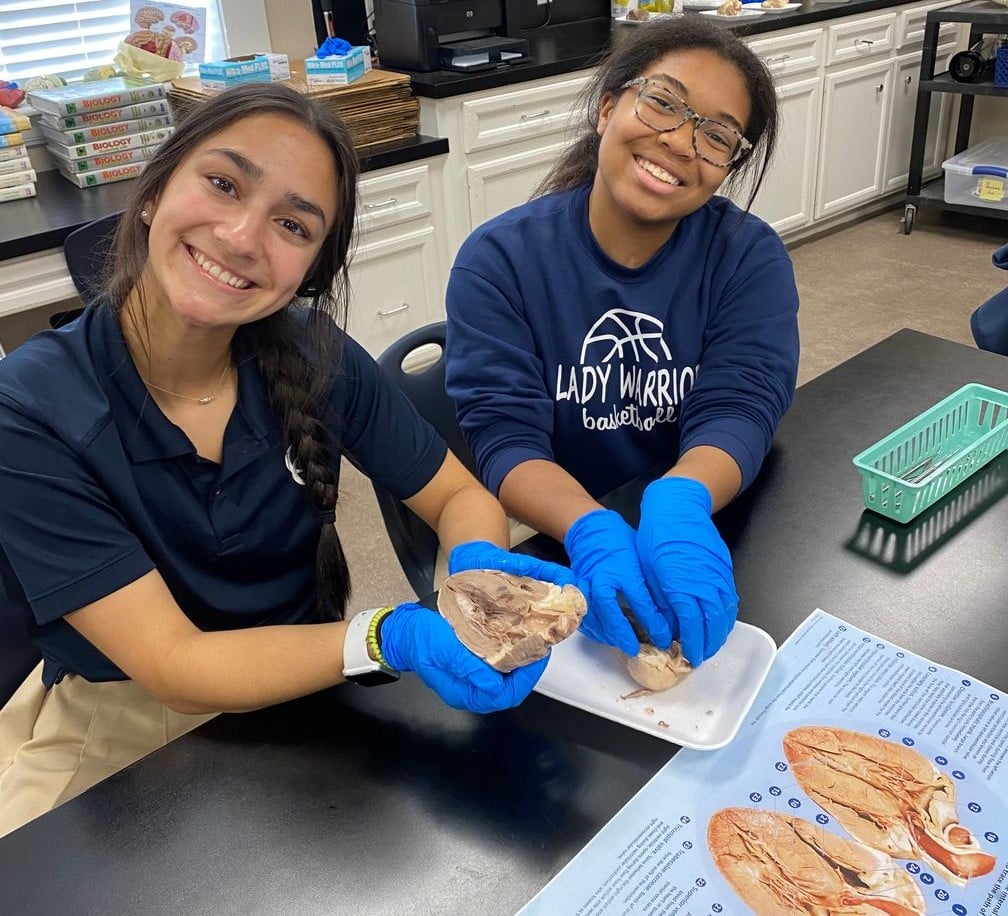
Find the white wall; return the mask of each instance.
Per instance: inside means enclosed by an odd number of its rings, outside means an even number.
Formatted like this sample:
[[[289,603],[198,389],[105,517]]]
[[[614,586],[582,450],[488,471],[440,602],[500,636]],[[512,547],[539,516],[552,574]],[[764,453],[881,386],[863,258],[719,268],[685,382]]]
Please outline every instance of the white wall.
[[[279,53],[286,53],[291,60],[302,60],[314,54],[317,44],[310,0],[263,0],[272,50]]]
[[[1008,96],[1001,97],[993,96],[976,96],[974,104],[971,126],[971,144],[993,136],[1008,136]]]
[[[227,41],[229,56],[236,56],[269,50],[269,37],[264,0],[219,0],[224,20],[224,28]]]

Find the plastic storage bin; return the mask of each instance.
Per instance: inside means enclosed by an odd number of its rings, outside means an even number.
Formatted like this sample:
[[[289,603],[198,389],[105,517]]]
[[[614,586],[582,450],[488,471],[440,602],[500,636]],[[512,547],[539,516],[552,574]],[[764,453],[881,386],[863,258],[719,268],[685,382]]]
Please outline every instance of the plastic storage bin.
[[[996,53],[995,60],[994,81],[995,85],[1003,87],[1008,87],[1008,47],[999,47]]]
[[[944,199],[946,203],[973,205],[1008,211],[1008,137],[1001,136],[988,139],[946,160],[942,166],[945,172]]]
[[[977,384],[967,384],[853,458],[853,463],[862,476],[865,507],[899,522],[908,522],[1008,448],[1008,392]]]

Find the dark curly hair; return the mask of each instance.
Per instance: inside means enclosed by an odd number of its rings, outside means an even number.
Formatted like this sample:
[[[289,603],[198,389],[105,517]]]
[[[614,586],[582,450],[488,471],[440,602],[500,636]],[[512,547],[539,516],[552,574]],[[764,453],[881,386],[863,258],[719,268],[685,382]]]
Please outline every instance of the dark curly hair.
[[[574,141],[552,168],[532,195],[538,196],[592,183],[597,169],[600,140],[597,129],[603,99],[609,94],[617,95],[625,83],[642,75],[653,63],[672,52],[702,49],[712,51],[737,68],[748,90],[751,111],[745,135],[754,146],[732,166],[726,181],[728,187],[749,185],[746,209],[750,207],[758,192],[776,144],[779,125],[778,103],[771,75],[753,51],[732,32],[700,17],[688,15],[684,17],[654,19],[642,24],[608,53],[583,91],[580,100],[587,117]]]
[[[148,229],[140,214],[146,202],[156,201],[175,172],[199,144],[245,118],[267,114],[281,115],[304,125],[324,141],[332,154],[337,180],[337,217],[292,304],[309,309],[308,322],[296,320],[287,307],[243,327],[242,334],[255,357],[272,405],[282,425],[285,441],[322,526],[316,556],[316,588],[319,619],[342,619],[350,593],[349,569],[333,520],[338,493],[336,469],[332,460],[338,445],[334,431],[325,429],[320,416],[332,382],[333,367],[341,356],[333,345],[332,322],[345,328],[349,287],[347,270],[353,236],[359,163],[349,134],[340,119],[291,88],[278,84],[249,84],[225,92],[192,110],[148,162],[118,223],[104,285],[110,305],[121,313],[135,289],[142,300],[141,279],[148,256]]]

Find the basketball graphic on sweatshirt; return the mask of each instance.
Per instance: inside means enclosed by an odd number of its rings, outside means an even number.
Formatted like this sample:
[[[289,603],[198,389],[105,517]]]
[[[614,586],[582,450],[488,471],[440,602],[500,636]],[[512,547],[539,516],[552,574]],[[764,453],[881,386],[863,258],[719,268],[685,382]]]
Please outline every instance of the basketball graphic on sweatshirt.
[[[609,310],[594,322],[583,337],[578,364],[557,364],[554,395],[558,410],[579,410],[581,424],[585,429],[601,431],[615,430],[628,426],[647,432],[660,423],[678,422],[678,406],[694,384],[699,366],[675,366],[667,341],[663,322],[649,314],[619,308]]]
[[[581,352],[581,363],[585,364],[588,359],[600,364],[607,363],[615,357],[622,358],[628,357],[638,362],[644,357],[658,364],[659,360],[658,350],[663,356],[666,363],[671,360],[670,351],[662,336],[664,329],[662,322],[651,315],[619,309],[612,309],[599,318],[585,336]]]

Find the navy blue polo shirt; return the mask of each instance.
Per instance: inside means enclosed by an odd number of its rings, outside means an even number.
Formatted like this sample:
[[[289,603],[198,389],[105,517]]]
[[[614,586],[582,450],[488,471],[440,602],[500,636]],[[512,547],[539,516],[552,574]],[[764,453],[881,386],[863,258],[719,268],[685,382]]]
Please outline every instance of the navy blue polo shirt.
[[[306,493],[287,468],[280,424],[269,407],[265,388],[239,330],[233,346],[238,368],[238,401],[225,430],[221,464],[200,458],[186,435],[163,415],[138,376],[113,309],[98,304],[64,328],[38,334],[0,361],[0,610],[26,616],[45,661],[43,679],[48,687],[70,672],[94,681],[125,679],[125,675],[62,619],[66,614],[111,593],[156,568],[186,615],[204,631],[307,621],[315,607],[315,552],[321,528]],[[415,494],[435,475],[447,451],[443,442],[356,341],[343,337],[341,368],[336,370],[324,420],[339,435],[341,451],[367,475],[401,499]]]

